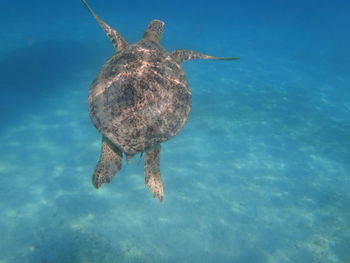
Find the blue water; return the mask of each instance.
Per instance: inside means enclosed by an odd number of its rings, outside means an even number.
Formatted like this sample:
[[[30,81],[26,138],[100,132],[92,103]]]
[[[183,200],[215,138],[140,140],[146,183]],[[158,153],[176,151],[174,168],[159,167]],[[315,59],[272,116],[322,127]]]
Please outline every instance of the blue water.
[[[91,184],[91,176],[100,152],[100,136],[91,123],[87,109],[88,87],[104,61],[114,53],[112,45],[80,1],[18,1],[2,0],[0,4],[0,198],[0,263],[40,263],[63,262],[84,263],[147,262],[322,263],[350,263],[350,68],[350,1],[305,1],[249,0],[200,2],[196,1],[88,1],[91,6],[102,19],[115,28],[130,42],[138,41],[150,19],[158,18],[167,22],[161,44],[168,50],[190,49],[218,56],[241,56],[240,61],[188,61],[183,64],[193,95],[193,108],[188,122],[178,135],[162,145],[161,168],[165,190],[163,204],[152,198],[144,183],[142,162],[138,164],[137,157],[122,169],[110,184],[96,191]]]

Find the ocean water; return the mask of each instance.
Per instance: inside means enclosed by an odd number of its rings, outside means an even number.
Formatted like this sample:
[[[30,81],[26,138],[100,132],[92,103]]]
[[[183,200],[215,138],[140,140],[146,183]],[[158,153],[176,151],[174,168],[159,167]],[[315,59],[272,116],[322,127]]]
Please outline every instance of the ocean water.
[[[75,263],[156,262],[311,263],[350,263],[350,50],[350,2],[345,0],[227,1],[136,1],[88,0],[89,4],[102,19],[115,28],[130,42],[137,42],[151,18],[165,20],[166,26],[161,44],[169,51],[177,49],[190,49],[217,56],[239,56],[242,60],[234,61],[191,60],[183,63],[193,95],[192,113],[184,128],[177,136],[162,144],[161,169],[165,190],[165,197],[162,203],[152,197],[144,183],[142,162],[137,155],[128,166],[126,162],[111,183],[96,191],[90,181],[100,150],[100,136],[91,123],[87,108],[87,97],[89,85],[104,62],[114,52],[111,43],[80,1],[23,1],[1,0],[0,5],[0,139],[0,263],[36,263],[71,262]]]

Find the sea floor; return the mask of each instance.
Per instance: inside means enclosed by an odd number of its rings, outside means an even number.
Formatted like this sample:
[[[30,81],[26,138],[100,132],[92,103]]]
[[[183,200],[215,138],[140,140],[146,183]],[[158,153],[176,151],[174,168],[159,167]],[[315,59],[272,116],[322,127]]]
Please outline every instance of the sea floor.
[[[347,80],[335,77],[331,81],[337,88],[320,80],[310,89],[308,83],[315,81],[293,67],[275,74],[264,70],[278,61],[256,61],[254,71],[247,68],[245,62],[222,63],[218,62],[188,62],[185,66],[193,92],[193,110],[186,126],[178,136],[163,144],[161,156],[161,167],[165,188],[165,196],[163,204],[153,199],[144,184],[142,160],[137,156],[117,174],[112,183],[96,191],[91,184],[91,175],[99,155],[100,137],[90,122],[87,110],[87,88],[95,72],[80,72],[76,77],[79,81],[66,86],[52,95],[42,99],[36,110],[28,110],[1,130],[0,195],[2,216],[0,222],[0,263],[21,262],[213,262],[267,263],[302,262],[340,263],[350,261],[350,195],[349,162],[350,152],[348,91],[339,94]],[[297,76],[287,82],[284,77]]]

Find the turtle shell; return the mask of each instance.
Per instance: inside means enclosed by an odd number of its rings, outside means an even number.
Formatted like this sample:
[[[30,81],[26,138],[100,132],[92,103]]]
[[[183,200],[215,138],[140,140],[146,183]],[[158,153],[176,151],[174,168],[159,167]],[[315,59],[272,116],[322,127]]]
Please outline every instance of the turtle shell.
[[[108,59],[93,82],[89,92],[89,111],[93,124],[100,132],[125,153],[130,154],[135,154],[169,139],[177,134],[186,122],[191,108],[191,93],[188,87],[184,72],[179,63],[173,60],[169,53],[157,43],[144,39],[134,44],[128,46]]]

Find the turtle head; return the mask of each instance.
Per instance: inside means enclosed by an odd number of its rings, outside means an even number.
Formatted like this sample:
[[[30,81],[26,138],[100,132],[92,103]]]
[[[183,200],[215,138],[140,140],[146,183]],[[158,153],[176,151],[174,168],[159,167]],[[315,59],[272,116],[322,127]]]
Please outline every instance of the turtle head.
[[[160,42],[162,35],[165,22],[158,20],[152,20],[147,27],[144,33],[143,38],[144,39],[150,40],[158,43]]]

